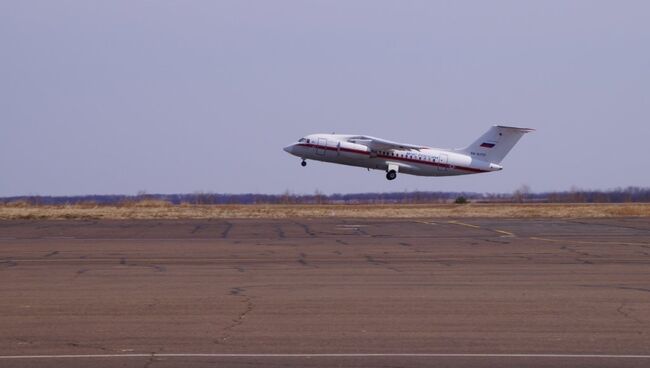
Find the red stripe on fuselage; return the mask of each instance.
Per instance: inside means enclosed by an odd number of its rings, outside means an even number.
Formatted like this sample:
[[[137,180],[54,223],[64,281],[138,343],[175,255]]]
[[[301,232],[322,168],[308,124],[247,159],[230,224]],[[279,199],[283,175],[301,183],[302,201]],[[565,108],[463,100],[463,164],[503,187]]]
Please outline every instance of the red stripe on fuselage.
[[[466,167],[460,166],[456,166],[448,164],[437,163],[435,162],[425,161],[403,157],[398,157],[386,155],[379,155],[378,153],[377,157],[389,159],[394,159],[400,161],[408,162],[427,165],[437,167],[451,169],[457,169],[462,170],[479,173],[482,172],[489,172],[486,170],[484,170]]]
[[[312,144],[308,144],[302,143],[297,145],[301,146],[311,148],[321,149],[333,151],[343,151],[347,152],[360,154],[370,156],[370,152],[368,151],[364,151],[346,148],[338,147],[331,147]]]
[[[414,163],[427,165],[436,167],[440,167],[450,169],[455,169],[468,171],[477,173],[488,172],[490,170],[484,170],[460,166],[455,166],[447,164],[443,164],[404,157],[392,156],[380,154],[376,154],[378,158],[384,158],[394,160]],[[312,144],[300,143],[299,146],[311,148],[322,149],[332,151],[342,151],[360,154],[367,156],[371,159],[371,152],[339,147],[331,147]]]

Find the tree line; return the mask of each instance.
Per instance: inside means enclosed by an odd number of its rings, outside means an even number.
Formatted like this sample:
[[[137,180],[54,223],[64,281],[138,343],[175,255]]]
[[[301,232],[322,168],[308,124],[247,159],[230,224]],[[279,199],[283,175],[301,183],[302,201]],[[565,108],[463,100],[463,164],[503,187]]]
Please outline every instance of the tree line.
[[[523,186],[512,193],[439,192],[413,191],[378,193],[328,194],[317,191],[312,194],[297,194],[287,191],[281,194],[224,194],[199,192],[188,194],[149,194],[142,192],[135,195],[94,195],[72,196],[42,196],[36,195],[8,197],[0,198],[0,203],[6,205],[20,203],[28,205],[62,205],[71,204],[124,205],[147,201],[161,201],[175,205],[187,204],[202,205],[249,204],[413,204],[465,202],[486,203],[640,203],[650,203],[650,188],[630,187],[605,191],[574,189],[566,191],[534,193],[527,186]],[[465,200],[459,202],[459,197]]]

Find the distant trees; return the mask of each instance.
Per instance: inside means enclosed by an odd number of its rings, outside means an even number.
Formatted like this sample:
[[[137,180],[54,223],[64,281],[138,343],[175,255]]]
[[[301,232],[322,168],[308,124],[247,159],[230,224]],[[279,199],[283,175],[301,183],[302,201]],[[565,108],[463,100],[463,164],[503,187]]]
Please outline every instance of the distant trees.
[[[535,193],[525,184],[510,194],[498,193],[443,192],[412,191],[377,193],[332,194],[328,195],[319,190],[311,194],[295,194],[288,190],[280,194],[223,194],[200,192],[189,194],[151,194],[141,191],[134,195],[97,195],[52,197],[35,195],[0,198],[0,204],[50,205],[81,204],[96,206],[107,205],[132,205],[137,202],[148,201],[163,201],[177,205],[182,203],[204,205],[233,204],[418,204],[451,203],[462,197],[467,201],[478,203],[506,202],[515,203],[533,202],[552,203],[624,203],[641,202],[650,203],[650,188],[631,187],[614,189],[607,191],[593,191],[580,189],[575,187],[568,191]]]
[[[530,194],[531,190],[530,186],[524,184],[514,191],[512,199],[513,201],[518,203],[522,203],[527,199]]]
[[[323,194],[320,190],[316,189],[314,196],[313,196],[315,204],[324,204],[328,203],[328,199],[327,195]]]

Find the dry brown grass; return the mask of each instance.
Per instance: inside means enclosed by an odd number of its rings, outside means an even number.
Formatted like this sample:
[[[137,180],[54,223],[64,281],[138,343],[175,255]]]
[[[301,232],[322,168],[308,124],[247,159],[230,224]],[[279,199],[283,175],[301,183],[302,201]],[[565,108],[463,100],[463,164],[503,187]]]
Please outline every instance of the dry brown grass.
[[[330,217],[365,218],[535,218],[600,218],[623,217],[650,217],[650,204],[472,204],[464,205],[442,204],[402,205],[193,205],[189,204],[173,205],[166,201],[147,201],[111,206],[100,205],[88,203],[77,205],[51,206],[17,205],[0,205],[0,219],[10,220],[15,219],[202,219],[225,218],[287,218],[298,217],[307,218]]]
[[[28,201],[24,200],[13,200],[15,201],[8,202],[5,204],[4,205],[5,207],[16,208],[23,208],[30,207],[31,205]]]
[[[142,200],[132,201],[125,201],[116,207],[139,208],[169,208],[173,204],[165,200],[147,199]]]

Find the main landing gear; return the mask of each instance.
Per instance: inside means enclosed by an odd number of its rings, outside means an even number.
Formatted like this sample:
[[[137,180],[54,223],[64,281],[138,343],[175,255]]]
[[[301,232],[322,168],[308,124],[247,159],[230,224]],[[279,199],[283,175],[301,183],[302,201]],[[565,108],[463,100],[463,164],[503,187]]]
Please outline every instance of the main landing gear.
[[[389,170],[386,175],[386,178],[389,180],[394,180],[397,176],[397,172],[394,170]]]
[[[308,163],[304,160],[302,160],[301,165],[303,167],[305,167],[307,164]]]

